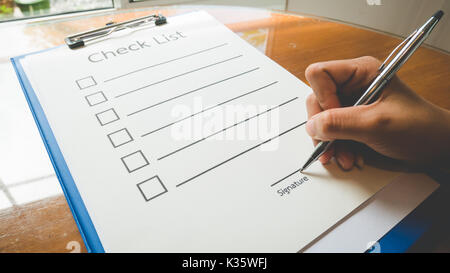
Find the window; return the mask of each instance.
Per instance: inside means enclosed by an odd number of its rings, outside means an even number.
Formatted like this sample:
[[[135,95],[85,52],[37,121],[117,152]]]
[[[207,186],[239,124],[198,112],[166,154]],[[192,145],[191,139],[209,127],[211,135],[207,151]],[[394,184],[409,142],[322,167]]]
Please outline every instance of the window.
[[[128,8],[143,7],[165,5],[175,5],[179,4],[198,5],[215,5],[236,6],[255,7],[271,9],[280,10],[285,10],[287,0],[120,0],[121,8]]]
[[[94,1],[88,0],[0,0],[0,22],[4,22],[9,21],[23,19],[40,17],[52,15],[59,15],[83,11],[87,11],[112,8],[114,7],[114,0],[98,0]]]
[[[96,1],[88,0],[0,0],[0,23],[24,19],[44,17],[55,15],[71,14],[81,12],[116,8],[117,9],[142,8],[155,6],[181,4],[204,5],[222,5],[243,6],[258,7],[281,10],[285,10],[286,0],[199,0],[94,0]]]

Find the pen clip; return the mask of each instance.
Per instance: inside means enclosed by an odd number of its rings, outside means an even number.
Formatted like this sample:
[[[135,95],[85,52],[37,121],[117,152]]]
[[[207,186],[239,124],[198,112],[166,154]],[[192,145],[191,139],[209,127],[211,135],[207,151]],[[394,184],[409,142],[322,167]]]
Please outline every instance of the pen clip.
[[[378,69],[379,73],[384,68],[386,64],[396,52],[400,50],[402,46],[403,46],[416,34],[418,30],[417,29],[404,40],[394,49],[380,66]]]

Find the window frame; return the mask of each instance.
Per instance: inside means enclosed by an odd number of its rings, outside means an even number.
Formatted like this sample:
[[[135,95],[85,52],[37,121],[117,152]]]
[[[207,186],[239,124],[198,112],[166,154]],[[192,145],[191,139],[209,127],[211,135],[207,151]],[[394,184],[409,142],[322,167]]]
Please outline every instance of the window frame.
[[[119,9],[126,9],[139,8],[155,6],[172,5],[194,2],[193,0],[153,0],[135,1],[137,2],[130,0],[114,0],[115,4],[115,6]],[[117,1],[117,6],[116,4]]]
[[[116,5],[117,0],[111,0],[113,7],[109,7],[103,8],[93,9],[77,11],[71,11],[52,14],[41,15],[24,17],[7,19],[8,20],[0,20],[0,26],[8,24],[27,23],[46,21],[55,20],[63,18],[77,17],[91,14],[102,13],[119,9]]]

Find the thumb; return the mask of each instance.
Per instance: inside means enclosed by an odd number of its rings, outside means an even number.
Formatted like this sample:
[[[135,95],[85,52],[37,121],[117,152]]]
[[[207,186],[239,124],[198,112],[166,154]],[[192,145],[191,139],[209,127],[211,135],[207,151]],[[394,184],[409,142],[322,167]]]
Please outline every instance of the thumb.
[[[367,142],[367,136],[371,136],[371,131],[368,107],[366,106],[356,106],[354,107],[333,108],[319,113],[313,116],[306,124],[306,132],[314,139],[324,141],[328,141],[337,139],[346,140],[352,140],[360,142]]]

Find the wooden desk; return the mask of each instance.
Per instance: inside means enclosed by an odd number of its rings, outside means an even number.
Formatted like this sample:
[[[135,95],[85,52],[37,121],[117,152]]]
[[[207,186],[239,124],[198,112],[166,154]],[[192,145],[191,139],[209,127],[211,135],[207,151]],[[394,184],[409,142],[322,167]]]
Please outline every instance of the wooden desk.
[[[338,23],[304,17],[261,10],[233,8],[199,7],[206,10],[246,40],[303,81],[305,81],[304,71],[309,64],[320,61],[350,58],[367,55],[383,59],[401,40],[390,36]],[[86,251],[82,240],[63,195],[31,203],[0,210],[0,252],[55,252]],[[442,107],[450,109],[450,56],[429,48],[420,48],[417,52],[401,70],[398,75],[411,87],[428,100]],[[156,12],[149,9],[137,11],[128,11],[73,20],[60,20],[56,22],[29,24],[25,26],[12,26],[33,42],[32,51],[62,44],[63,38],[69,34],[100,26],[111,21],[117,22]],[[158,11],[167,16],[189,11],[195,8],[169,8]],[[6,60],[12,49],[0,44],[0,60]]]

